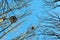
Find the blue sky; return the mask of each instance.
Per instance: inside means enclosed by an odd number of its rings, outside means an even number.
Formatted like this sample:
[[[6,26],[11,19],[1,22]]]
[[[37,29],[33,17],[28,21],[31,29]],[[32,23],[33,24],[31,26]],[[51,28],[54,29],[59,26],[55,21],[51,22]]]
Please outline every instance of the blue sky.
[[[11,31],[7,34],[1,39],[0,40],[11,40],[11,39],[16,37],[22,33],[23,33],[28,29],[29,25],[34,24],[32,25],[36,25],[39,21],[39,18],[38,20],[37,15],[41,17],[45,16],[49,17],[46,13],[45,15],[45,11],[48,9],[51,9],[47,7],[47,8],[43,5],[43,3],[44,5],[43,0],[32,0],[30,4],[32,4],[28,6],[27,9],[27,10],[25,9],[27,8],[24,8],[20,10],[15,10],[12,12],[9,13],[7,17],[9,17],[9,15],[12,16],[10,15],[15,15],[12,13],[14,12],[16,16],[17,15],[19,15],[21,13],[22,14],[26,11],[28,10],[32,10],[32,14],[27,16],[26,18],[25,16],[26,21],[22,24],[18,26],[18,27]],[[55,11],[57,12],[60,13],[59,10],[59,8],[56,8],[52,10]],[[11,26],[11,27],[19,23],[17,21],[16,23]],[[10,1],[11,0],[7,1],[10,2]],[[19,19],[18,21],[20,21]],[[42,37],[41,35],[40,37]],[[43,40],[42,38],[41,40]],[[58,11],[56,11],[56,10],[57,10]],[[21,21],[22,21],[22,20],[21,19]],[[54,38],[54,40],[55,40],[55,39]]]
[[[12,31],[10,32],[1,39],[2,40],[10,40],[15,37],[19,35],[19,34],[24,32],[28,29],[29,25],[34,24],[34,25],[37,24],[38,20],[38,18],[34,15],[39,15],[40,13],[39,9],[40,11],[40,4],[41,4],[39,0],[38,1],[36,0],[32,0],[31,5],[28,6],[27,10],[32,10],[32,14],[24,18],[27,20],[27,21],[22,24],[16,28]],[[15,10],[15,12],[14,12],[16,16],[17,14],[18,16],[20,12],[21,14],[25,12],[23,11],[26,11],[26,9],[22,9],[20,10]],[[14,14],[11,13],[13,12],[10,12],[8,15],[12,16],[10,15],[14,15]],[[16,24],[17,24],[17,23],[16,22]],[[14,25],[15,25],[15,24],[14,23]]]

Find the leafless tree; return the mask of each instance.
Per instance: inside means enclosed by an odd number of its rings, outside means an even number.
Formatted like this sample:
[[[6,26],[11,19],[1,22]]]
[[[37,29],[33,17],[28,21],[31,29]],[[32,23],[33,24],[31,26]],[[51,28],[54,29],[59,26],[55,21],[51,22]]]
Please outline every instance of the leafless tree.
[[[60,40],[60,32],[59,34],[60,30],[60,19],[59,14],[55,12],[51,13],[50,12],[48,13],[44,13],[49,15],[47,16],[49,17],[43,16],[44,17],[37,16],[42,24],[41,31],[41,35],[44,35],[43,39],[45,40],[49,40],[48,39],[50,40],[55,39],[56,40]],[[47,38],[46,39],[46,37],[47,37]],[[51,39],[49,39],[49,38],[50,38]]]
[[[44,11],[46,11],[46,12],[51,10],[55,10],[53,9],[60,7],[60,3],[59,5],[60,0],[43,0],[43,5],[40,6],[46,6],[44,7],[48,9]]]
[[[24,0],[12,0],[9,4],[9,1],[7,0],[1,0],[0,3],[0,18],[1,16],[0,21],[0,25],[1,27],[0,28],[3,30],[0,30],[0,33],[4,34],[0,36],[0,39],[4,36],[9,32],[15,28],[23,22],[22,20],[21,22],[22,18],[24,20],[25,17],[31,14],[32,11],[31,10],[27,10],[27,8],[30,4],[31,0],[26,0],[28,1]],[[21,8],[26,8],[26,12],[24,14],[23,12],[21,16],[20,14],[22,13],[19,13],[19,15],[16,15],[14,12],[14,11],[18,9],[19,10],[23,9]],[[19,20],[20,22],[18,24],[13,27],[11,26],[14,24],[18,22]],[[13,12],[11,14],[15,14],[12,16],[10,14],[10,12]],[[9,28],[10,27],[12,28],[8,30],[7,29]],[[5,32],[6,29],[7,31]],[[7,16],[8,16],[8,17],[7,18]],[[8,24],[8,25],[7,26],[7,24]]]
[[[35,25],[31,25],[31,27],[29,27],[25,33],[21,34],[15,38],[11,39],[14,40],[39,40],[39,36],[41,35],[40,32],[40,25],[34,26]]]

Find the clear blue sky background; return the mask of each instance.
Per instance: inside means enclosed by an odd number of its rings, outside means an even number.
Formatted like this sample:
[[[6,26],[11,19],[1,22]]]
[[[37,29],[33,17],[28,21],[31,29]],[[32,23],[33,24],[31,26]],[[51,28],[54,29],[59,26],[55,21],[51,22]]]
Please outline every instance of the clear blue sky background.
[[[40,0],[32,0],[31,4],[28,8],[29,11],[31,8],[32,12],[32,15],[30,15],[26,17],[27,21],[20,26],[15,29],[14,30],[10,32],[1,39],[0,40],[10,40],[15,37],[19,35],[21,33],[25,32],[28,28],[30,24],[32,24],[36,25],[39,20],[36,16],[37,15],[42,16],[42,13],[44,15],[42,11],[43,10],[45,9],[40,8],[43,6],[40,6],[44,3]],[[20,10],[17,10],[16,12],[15,10],[15,14],[17,14],[17,12]],[[24,9],[26,11],[24,8],[22,12],[24,12]],[[11,14],[10,14],[8,15],[13,15]],[[9,2],[10,2],[10,1],[9,0]],[[17,23],[16,22],[16,24],[17,24]]]
[[[21,25],[14,29],[13,31],[10,32],[1,39],[0,40],[11,40],[13,38],[24,32],[28,29],[29,26],[30,25],[32,24],[36,25],[38,22],[40,20],[37,18],[36,15],[43,17],[43,16],[47,16],[44,11],[45,11],[49,8],[47,8],[43,5],[43,1],[42,0],[32,0],[31,5],[28,8],[29,11],[31,9],[32,10],[32,15],[29,15],[29,16],[25,17],[28,20]],[[24,9],[23,10],[20,10],[22,12],[21,14],[25,11],[27,11]],[[15,12],[16,15],[19,10],[17,10]],[[57,12],[59,11],[59,9],[56,9],[56,10],[58,10]],[[48,17],[50,17],[48,16]],[[9,0],[10,1],[10,0]],[[55,9],[54,9],[55,10]],[[16,23],[17,24],[17,23]],[[15,25],[15,24],[14,24]],[[13,25],[12,26],[13,26]],[[42,39],[41,40],[42,40]]]

